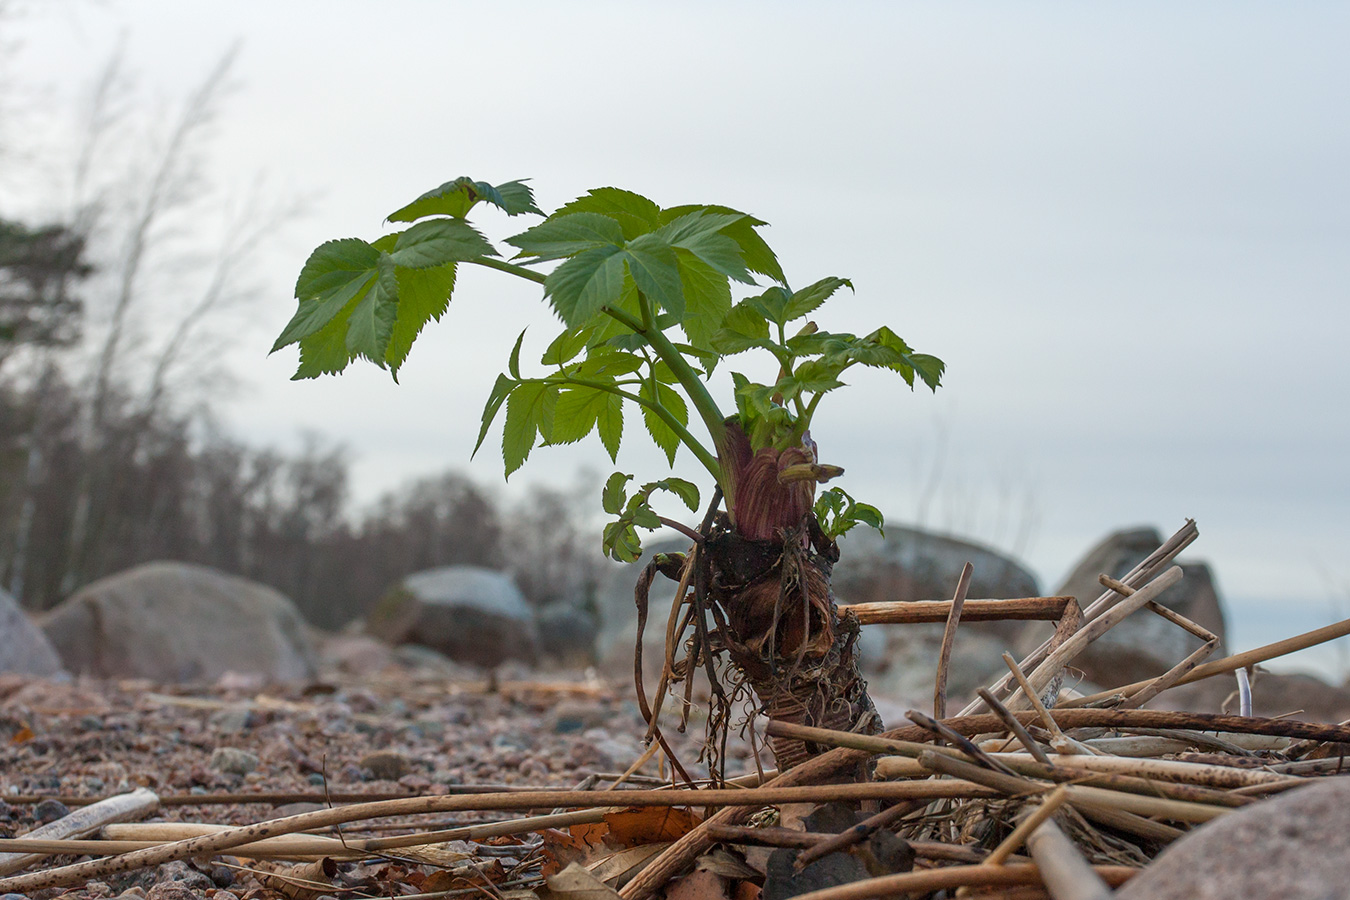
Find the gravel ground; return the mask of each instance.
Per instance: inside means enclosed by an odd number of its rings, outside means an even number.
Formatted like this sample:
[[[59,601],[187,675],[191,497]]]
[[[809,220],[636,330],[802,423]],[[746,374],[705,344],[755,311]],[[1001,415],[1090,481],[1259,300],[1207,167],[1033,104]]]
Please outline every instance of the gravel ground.
[[[66,813],[74,798],[97,798],[147,786],[167,801],[152,821],[246,824],[319,807],[325,794],[372,793],[446,794],[460,786],[485,784],[571,788],[593,773],[622,771],[641,753],[644,727],[628,686],[609,683],[583,673],[502,672],[495,692],[486,683],[408,667],[361,678],[333,673],[307,685],[263,686],[239,677],[203,686],[157,685],[145,682],[53,682],[0,674],[0,837],[19,836]],[[261,898],[281,895],[247,870],[218,864],[178,862],[68,889],[36,892],[32,897],[147,897],[154,900]],[[425,892],[434,869],[377,861],[366,865],[343,863],[337,881],[365,893],[388,896]],[[529,848],[462,846],[497,873],[530,875]],[[191,803],[192,797],[246,792],[292,794],[269,803]],[[507,815],[476,814],[401,822],[411,830],[452,827]],[[671,735],[681,760],[694,771],[699,742],[691,735]],[[733,748],[732,772],[750,768],[744,748]],[[380,831],[344,830],[346,835],[395,833]],[[689,727],[701,736],[702,722]]]

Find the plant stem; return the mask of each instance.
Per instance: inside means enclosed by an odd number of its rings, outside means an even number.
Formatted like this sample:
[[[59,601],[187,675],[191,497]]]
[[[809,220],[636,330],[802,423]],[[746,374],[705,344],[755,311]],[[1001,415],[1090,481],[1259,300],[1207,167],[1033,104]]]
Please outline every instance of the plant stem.
[[[469,262],[515,275],[543,285],[547,279],[545,274],[525,267],[489,257],[479,257],[468,261]]]

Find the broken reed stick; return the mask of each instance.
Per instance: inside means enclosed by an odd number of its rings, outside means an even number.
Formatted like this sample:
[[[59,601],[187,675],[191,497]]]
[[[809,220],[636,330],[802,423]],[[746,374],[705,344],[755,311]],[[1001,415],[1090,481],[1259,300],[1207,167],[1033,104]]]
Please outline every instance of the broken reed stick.
[[[1068,596],[1003,599],[966,599],[963,604],[962,619],[971,622],[1018,620],[1027,621],[1057,621],[1073,598]],[[888,624],[944,624],[950,616],[953,600],[937,601],[892,601],[840,604],[838,608],[841,617],[847,613],[855,614],[861,625]]]
[[[159,806],[159,797],[147,788],[139,788],[133,791],[109,798],[74,811],[61,818],[32,830],[27,837],[38,840],[73,839],[84,837],[111,823],[140,818],[154,812]],[[42,854],[0,853],[0,875],[5,875],[22,869],[42,859]]]
[[[1038,690],[1031,683],[1011,654],[1004,651],[1002,658],[1022,692],[1022,696],[1026,698],[1043,725],[1051,733],[1051,746],[1061,753],[1066,753],[1073,749],[1072,743],[1062,731],[1042,702]],[[1010,704],[1019,696],[1014,693],[1005,708],[1012,713]]]
[[[1155,601],[1150,601],[1144,605],[1148,610],[1181,628],[1202,641],[1202,645],[1174,666],[1153,680],[1148,686],[1133,694],[1120,704],[1120,708],[1139,708],[1164,691],[1175,685],[1179,679],[1191,671],[1212,653],[1219,646],[1219,639],[1216,635],[1189,619]],[[1103,573],[1098,579],[1101,584],[1127,597],[1135,593],[1133,588]],[[1250,707],[1244,713],[1250,715]]]
[[[1095,872],[1073,843],[1052,820],[1047,819],[1032,832],[1027,842],[1027,846],[1049,892],[1055,900],[1110,900],[1113,892]]]
[[[1312,647],[1350,634],[1350,618],[1339,622],[1254,649],[1202,664],[1178,680],[1174,687],[1192,683]],[[1130,695],[1134,691],[1147,687],[1154,679],[1148,679],[1058,704],[1057,709],[1083,707],[1118,694]]]
[[[967,560],[961,571],[945,624],[937,665],[934,699],[934,718],[940,720],[946,716],[946,691],[948,679],[948,670],[956,632],[960,622],[963,608],[973,572],[973,564]]]
[[[1025,749],[1040,762],[1048,765],[1052,762],[1040,746],[1030,735],[1021,723],[987,688],[981,687],[977,692],[995,714],[1003,723]]]
[[[1174,566],[1153,579],[1147,584],[1103,614],[1086,622],[1076,633],[1047,656],[1027,677],[1035,692],[1040,693],[1063,668],[1085,650],[1087,646],[1118,624],[1146,603],[1154,599],[1182,578],[1183,574],[1181,567]],[[1004,703],[1011,710],[1016,710],[1031,701],[1025,693],[1019,696],[1015,691]]]
[[[0,893],[29,891],[66,885],[193,856],[209,855],[269,837],[377,817],[472,810],[504,810],[567,807],[594,807],[602,797],[612,807],[614,795],[587,791],[540,791],[494,795],[421,797],[319,810],[226,830],[102,860],[96,860],[25,875],[0,878]],[[932,799],[990,796],[982,786],[956,781],[922,783],[889,783],[875,782],[823,785],[816,784],[746,789],[663,790],[624,792],[625,807],[720,806],[753,804],[757,807],[783,803],[876,799],[894,801],[923,798]]]
[[[924,895],[940,890],[971,886],[1033,885],[1042,883],[1040,871],[1034,864],[994,866],[980,864],[940,868],[871,878],[797,895],[793,900],[870,900],[909,895]],[[1092,866],[1094,872],[1108,884],[1114,886],[1122,885],[1141,871],[1127,866]]]
[[[1187,823],[1202,823],[1229,812],[1230,808],[1215,805],[1155,797],[1076,784],[1064,785],[1068,792],[1068,803],[1077,806],[1081,802],[1147,817],[1154,816]],[[926,752],[919,757],[919,763],[931,771],[987,786],[1014,796],[1022,796],[1047,792],[1051,786],[1022,777],[1003,775],[957,759]]]
[[[708,825],[707,834],[715,840],[735,844],[806,849],[838,836],[831,834],[799,831],[776,826],[751,826],[716,824]],[[908,840],[909,845],[917,858],[969,863],[983,862],[988,855],[988,851],[976,845],[954,844],[936,841]]]
[[[910,720],[931,731],[939,737],[946,740],[969,757],[993,770],[1011,774],[1004,766],[968,738],[945,725],[915,710],[911,710],[906,714]]]
[[[1023,754],[999,754],[1000,761],[1017,775],[1056,782],[1071,782],[1084,785],[1151,796],[1230,807],[1248,805],[1253,800],[1232,793],[1230,789],[1221,789],[1200,785],[1157,780],[1144,776],[1094,772],[1074,767],[1042,764]],[[885,757],[877,761],[875,773],[878,779],[926,778],[932,774],[915,759],[899,757]],[[1266,785],[1275,790],[1279,786]]]
[[[1133,587],[1142,586],[1172,562],[1179,553],[1198,538],[1198,529],[1194,520],[1188,519],[1181,528],[1120,580]],[[1109,609],[1119,595],[1113,590],[1108,590],[1081,611],[1082,623],[1090,622]],[[1058,633],[1019,662],[1024,669],[1034,669],[1059,645],[1056,640],[1060,637]],[[996,696],[1010,689],[1013,680],[1010,675],[1005,675],[989,687]],[[982,707],[983,701],[977,698],[967,705],[958,715],[964,716],[973,714]]]

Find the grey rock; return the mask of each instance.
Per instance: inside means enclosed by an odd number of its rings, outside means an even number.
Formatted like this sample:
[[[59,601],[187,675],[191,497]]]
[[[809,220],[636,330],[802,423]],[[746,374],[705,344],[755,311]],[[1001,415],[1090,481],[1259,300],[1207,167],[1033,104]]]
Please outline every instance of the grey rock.
[[[1350,880],[1350,778],[1326,778],[1217,818],[1179,839],[1115,894],[1121,900],[1279,900],[1296,897],[1302,900],[1343,900]]]
[[[41,801],[34,807],[33,816],[40,823],[49,823],[65,817],[70,811],[66,805],[56,799],[48,798]]]
[[[58,675],[64,672],[61,660],[55,649],[39,627],[30,621],[13,596],[0,588],[0,671],[45,677]]]
[[[1186,657],[1201,644],[1200,640],[1147,610],[1137,612],[1089,646],[1072,664],[1090,680],[1110,687],[1157,676]],[[1103,573],[1120,579],[1162,543],[1162,536],[1154,528],[1137,528],[1114,532],[1089,551],[1054,593],[1074,596],[1084,608],[1104,593],[1097,577]],[[1221,644],[1210,657],[1214,659],[1226,654],[1222,643],[1226,633],[1224,612],[1212,572],[1203,562],[1182,562],[1183,580],[1161,594],[1157,601],[1218,635]],[[1040,641],[1033,638],[1020,642],[1019,649],[1027,650]]]
[[[417,643],[440,652],[453,661],[491,668],[511,659],[533,662],[538,652],[537,632],[531,609],[508,574],[473,566],[449,566],[412,574],[384,594],[367,620],[368,633],[391,644]]]
[[[271,681],[296,681],[313,677],[316,659],[302,618],[292,602],[272,588],[202,566],[175,562],[152,562],[91,583],[53,609],[39,623],[69,669],[79,674],[100,677],[139,677],[161,682],[216,680],[229,671],[255,673]]]
[[[596,640],[600,630],[600,624],[597,612],[569,602],[555,602],[540,609],[536,614],[536,623],[539,640],[539,648],[543,655],[560,664],[571,666],[584,666],[594,664],[596,656]]]
[[[255,771],[259,764],[259,759],[256,755],[241,749],[230,747],[218,747],[213,751],[208,764],[209,768],[222,773],[243,776]]]

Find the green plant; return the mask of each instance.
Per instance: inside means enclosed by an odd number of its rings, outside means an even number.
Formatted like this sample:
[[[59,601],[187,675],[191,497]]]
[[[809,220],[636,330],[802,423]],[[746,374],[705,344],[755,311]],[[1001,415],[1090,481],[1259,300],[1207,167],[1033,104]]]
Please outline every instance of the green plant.
[[[618,472],[605,483],[603,508],[616,518],[604,531],[604,551],[621,560],[636,560],[642,549],[637,530],[672,525],[692,537],[696,551],[680,560],[702,630],[686,670],[726,648],[762,696],[777,689],[759,681],[841,653],[847,658],[823,665],[831,678],[846,679],[852,651],[842,647],[827,575],[835,538],[859,522],[881,528],[881,513],[834,488],[815,498],[816,486],[843,472],[819,461],[809,428],[825,396],[845,386],[841,376],[855,366],[882,368],[936,390],[944,370],[940,359],[916,352],[885,325],[865,335],[822,331],[808,318],[850,281],[828,276],[795,291],[758,229],[766,223],[723,205],[661,207],[646,197],[610,186],[593,190],[544,217],[523,180],[496,185],[460,178],[428,192],[388,217],[409,227],[370,242],[354,238],[326,242],[312,253],[297,282],[298,309],[272,349],[299,344],[298,379],[339,372],[359,356],[389,370],[395,378],[422,327],[445,314],[460,264],[484,266],[538,283],[563,327],[541,354],[542,375],[522,372],[523,331],[485,403],[475,453],[504,407],[502,449],[507,477],[523,464],[536,446],[572,443],[594,432],[616,462],[627,415],[639,410],[646,431],[672,463],[682,446],[705,468],[717,487],[702,528],[695,530],[655,512],[652,493],[669,491],[693,511],[701,506],[697,486],[673,476],[628,490],[631,476]],[[517,251],[509,261],[465,218],[481,202],[513,215],[538,215],[543,220],[504,241]],[[720,407],[708,383],[725,360],[753,351],[767,358],[772,379],[731,371],[731,401]],[[775,580],[769,610],[739,589],[766,579]],[[823,587],[801,573],[824,568]],[[703,617],[724,613],[723,623],[703,622]]]

